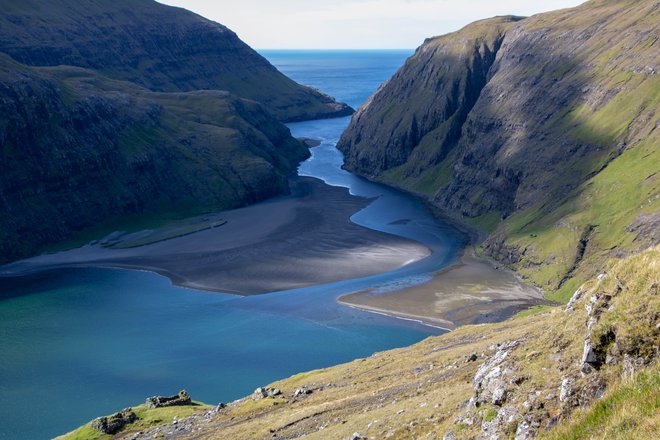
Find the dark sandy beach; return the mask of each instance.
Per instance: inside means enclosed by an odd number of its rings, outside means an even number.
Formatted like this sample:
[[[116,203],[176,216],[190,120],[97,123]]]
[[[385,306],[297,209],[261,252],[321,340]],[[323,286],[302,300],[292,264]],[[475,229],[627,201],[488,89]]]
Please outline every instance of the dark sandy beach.
[[[363,309],[422,321],[445,328],[452,329],[460,325],[503,321],[519,311],[535,305],[549,304],[540,291],[525,284],[509,271],[495,268],[489,261],[474,256],[472,249],[468,248],[458,263],[434,274],[431,280],[425,283],[395,291],[379,293],[376,288],[341,296],[339,301],[347,305]]]
[[[110,249],[97,244],[59,253],[43,255],[13,263],[0,267],[0,276],[15,276],[54,268],[92,266],[132,268],[153,271],[167,276],[177,285],[206,290],[249,295],[296,288],[382,273],[423,258],[429,254],[429,250],[417,242],[358,226],[350,221],[350,216],[369,204],[369,199],[348,195],[348,189],[329,186],[317,179],[296,177],[291,182],[292,194],[247,207],[216,214],[218,220],[227,221],[222,226],[143,246],[125,249]]]

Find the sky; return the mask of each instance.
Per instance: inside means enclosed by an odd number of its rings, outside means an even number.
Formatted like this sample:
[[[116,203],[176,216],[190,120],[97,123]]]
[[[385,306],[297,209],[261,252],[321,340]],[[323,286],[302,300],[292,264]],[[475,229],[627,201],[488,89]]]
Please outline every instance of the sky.
[[[183,7],[224,25],[236,32],[241,39],[256,49],[411,49],[420,45],[425,38],[452,32],[473,21],[498,15],[532,15],[536,13],[575,6],[585,0],[158,0],[162,3]]]

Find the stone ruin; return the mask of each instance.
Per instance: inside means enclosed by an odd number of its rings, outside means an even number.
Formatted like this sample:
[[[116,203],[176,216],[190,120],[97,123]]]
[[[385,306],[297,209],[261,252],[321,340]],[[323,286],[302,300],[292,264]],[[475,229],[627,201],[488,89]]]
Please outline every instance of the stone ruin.
[[[146,399],[146,404],[147,408],[157,408],[175,406],[181,406],[190,405],[192,401],[188,393],[184,389],[176,395],[167,397],[163,396],[156,396],[150,397]]]
[[[132,408],[127,408],[110,416],[99,417],[92,421],[91,427],[105,434],[114,434],[121,430],[126,425],[132,423],[137,420],[137,415],[133,412]]]

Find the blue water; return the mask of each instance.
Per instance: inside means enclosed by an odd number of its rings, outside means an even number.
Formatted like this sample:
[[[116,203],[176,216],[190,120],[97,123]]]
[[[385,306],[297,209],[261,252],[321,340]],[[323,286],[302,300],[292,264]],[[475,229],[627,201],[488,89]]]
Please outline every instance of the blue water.
[[[213,403],[232,400],[252,392],[256,387],[296,373],[364,357],[378,351],[410,344],[442,330],[412,322],[359,311],[336,304],[338,294],[373,286],[388,290],[392,284],[416,283],[453,259],[463,243],[457,232],[435,220],[419,202],[395,190],[363,180],[340,169],[342,158],[334,145],[350,118],[290,124],[293,134],[321,138],[322,145],[313,149],[313,156],[300,167],[300,174],[318,177],[333,185],[347,186],[354,195],[381,196],[366,209],[354,215],[353,220],[362,225],[416,239],[435,251],[432,256],[393,272],[360,279],[253,297],[240,297],[173,287],[167,278],[147,272],[106,269],[73,269],[53,271],[14,279],[0,279],[0,439],[45,438],[65,432],[90,419],[143,401],[149,395],[175,393],[185,387],[195,399]],[[310,52],[270,51],[263,53],[282,71],[300,82],[316,87],[356,107],[400,66],[409,52]],[[407,224],[391,225],[401,219],[411,220]]]

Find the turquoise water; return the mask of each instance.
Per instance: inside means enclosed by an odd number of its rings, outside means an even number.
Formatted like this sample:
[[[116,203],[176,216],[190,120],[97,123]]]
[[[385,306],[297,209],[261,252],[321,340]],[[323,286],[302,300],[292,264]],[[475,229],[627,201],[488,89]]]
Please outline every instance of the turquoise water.
[[[314,149],[312,158],[300,166],[300,174],[320,177],[330,184],[348,187],[352,193],[381,197],[354,217],[354,222],[419,240],[435,251],[430,257],[390,273],[314,287],[246,298],[173,287],[167,278],[147,272],[106,269],[73,269],[53,271],[14,279],[0,279],[0,439],[46,438],[65,432],[90,419],[143,401],[149,395],[174,393],[185,388],[196,399],[212,403],[232,400],[252,392],[256,387],[302,371],[340,363],[378,351],[410,344],[442,330],[417,323],[359,311],[335,303],[337,295],[373,285],[386,290],[391,283],[414,283],[451,261],[461,246],[461,237],[450,228],[435,221],[419,202],[399,192],[365,181],[340,169],[341,155],[333,146],[350,118],[290,124],[293,134],[323,138],[322,145]],[[357,106],[401,65],[408,52],[309,52],[269,51],[264,54],[287,75]],[[389,224],[400,219],[411,220],[403,226]]]

